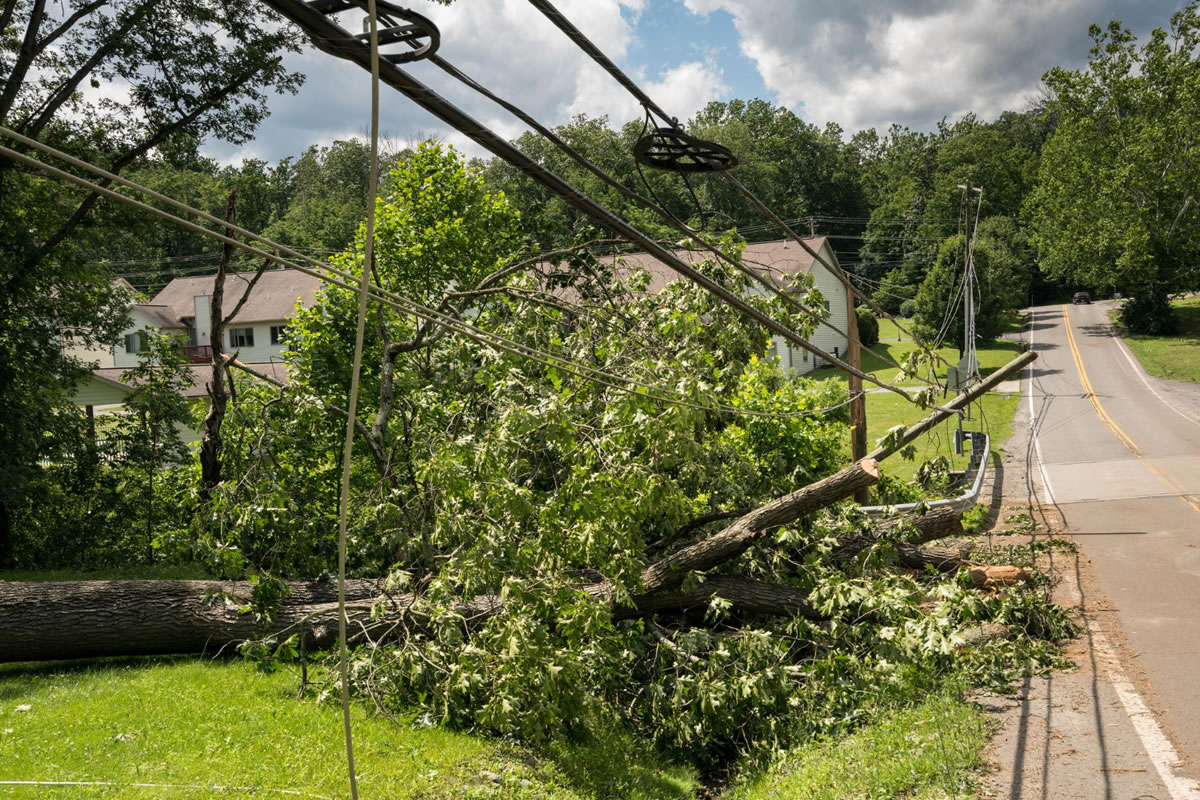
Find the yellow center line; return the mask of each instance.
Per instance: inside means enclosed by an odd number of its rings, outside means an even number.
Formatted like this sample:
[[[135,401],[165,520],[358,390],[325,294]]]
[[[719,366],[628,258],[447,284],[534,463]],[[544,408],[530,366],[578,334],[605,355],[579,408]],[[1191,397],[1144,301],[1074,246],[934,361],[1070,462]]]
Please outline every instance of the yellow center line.
[[[1118,440],[1162,482],[1194,510],[1200,514],[1200,498],[1189,494],[1169,475],[1152,462],[1144,451],[1116,423],[1103,407],[1091,383],[1084,366],[1081,353],[1077,345],[1073,332],[1069,314],[1070,306],[1064,304],[1063,309],[1064,326],[1067,334],[1067,339],[1085,394],[1100,420],[1105,424]]]

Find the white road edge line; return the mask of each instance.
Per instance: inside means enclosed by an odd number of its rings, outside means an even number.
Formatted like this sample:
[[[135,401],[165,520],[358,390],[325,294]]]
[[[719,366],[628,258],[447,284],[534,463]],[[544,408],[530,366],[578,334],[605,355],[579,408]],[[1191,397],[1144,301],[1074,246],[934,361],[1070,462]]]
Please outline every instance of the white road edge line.
[[[1177,774],[1175,768],[1181,761],[1177,751],[1167,737],[1131,681],[1123,674],[1119,660],[1097,621],[1089,619],[1085,622],[1092,635],[1093,648],[1104,664],[1106,676],[1117,695],[1146,752],[1173,800],[1200,800],[1200,783]],[[1049,497],[1053,497],[1046,474],[1039,443],[1036,434],[1036,411],[1033,399],[1032,365],[1031,364],[1029,394],[1032,431],[1040,469]],[[1033,323],[1036,313],[1031,308],[1030,349],[1033,343]],[[1070,325],[1069,316],[1064,313],[1064,324]],[[1160,397],[1167,406],[1180,412]],[[1148,388],[1157,395],[1147,382]]]
[[[1039,439],[1037,433],[1038,424],[1034,398],[1033,364],[1037,362],[1031,362],[1029,366],[1028,387],[1030,427],[1030,434],[1033,439],[1039,470],[1043,483],[1043,489],[1048,506],[1056,503],[1049,478],[1046,472]],[[1036,310],[1030,308],[1029,349],[1033,351],[1033,344],[1034,326],[1036,318]]]
[[[1188,415],[1170,402],[1157,391],[1147,379],[1145,370],[1133,355],[1121,336],[1117,335],[1113,337],[1117,343],[1119,351],[1123,354],[1131,366],[1133,371],[1150,392],[1161,402],[1172,411],[1189,422],[1200,426],[1200,421]]]
[[[1200,782],[1176,774],[1175,767],[1181,762],[1178,753],[1166,736],[1131,681],[1122,673],[1119,659],[1103,634],[1100,624],[1094,620],[1087,620],[1087,626],[1092,635],[1094,649],[1104,664],[1108,678],[1123,706],[1150,759],[1173,800],[1200,800]]]

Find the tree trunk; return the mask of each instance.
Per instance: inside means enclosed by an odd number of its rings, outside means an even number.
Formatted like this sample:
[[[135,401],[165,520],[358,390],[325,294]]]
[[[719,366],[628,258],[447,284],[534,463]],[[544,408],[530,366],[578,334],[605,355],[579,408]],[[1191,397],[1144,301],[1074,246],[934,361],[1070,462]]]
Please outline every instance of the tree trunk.
[[[116,581],[0,583],[0,662],[175,653],[215,653],[230,644],[265,635],[252,614],[238,612],[250,600],[252,587],[248,582],[134,580]],[[291,594],[282,602],[269,632],[283,631],[313,615],[305,624],[312,641],[319,646],[336,639],[337,585],[333,582],[291,582]],[[347,582],[347,597],[357,602],[351,616],[357,621],[369,622],[369,602],[364,609],[361,602],[377,595],[376,581],[361,580]]]
[[[222,441],[221,430],[227,407],[228,399],[225,383],[226,365],[223,358],[224,312],[224,290],[226,274],[233,254],[233,246],[227,242],[223,247],[210,301],[209,315],[210,321],[211,381],[206,388],[211,401],[204,423],[204,433],[199,451],[201,470],[200,497],[206,504],[211,493],[222,481],[221,457]],[[231,191],[228,199],[226,221],[231,224],[235,222],[237,192],[236,188]],[[232,237],[235,233],[227,227],[224,235]]]
[[[240,612],[251,599],[252,585],[247,582],[137,580],[113,581],[0,583],[0,662],[179,653],[214,653],[243,641],[273,635],[302,634],[310,647],[330,646],[337,638],[336,584],[330,581],[289,582],[289,594],[280,604],[269,627],[258,624],[253,614]],[[738,613],[764,615],[798,614],[815,620],[820,618],[801,589],[733,576],[714,575],[686,591],[675,587],[637,595],[631,604],[614,608],[614,618],[624,619],[662,612],[682,612],[706,607],[715,596],[729,602]],[[379,619],[372,619],[371,609],[381,597],[376,580],[347,581],[347,617],[352,637],[386,638],[398,629],[424,630],[429,621],[412,610],[412,595],[396,595],[386,600],[392,607]],[[918,532],[912,541],[925,542],[962,531],[953,513],[943,509],[912,520]],[[497,596],[485,595],[466,601],[457,610],[468,630],[477,626],[504,609]],[[847,557],[878,541],[878,536],[854,534],[843,538],[834,557]],[[902,543],[900,562],[908,566],[934,561],[933,549]],[[601,602],[610,602],[610,586],[600,583],[584,588]],[[955,568],[965,563],[946,552],[938,563],[955,560]]]
[[[952,508],[942,507],[928,512],[920,517],[904,517],[884,523],[877,531],[851,533],[841,536],[831,555],[831,560],[838,561],[847,560],[885,539],[890,538],[896,529],[907,522],[915,529],[916,535],[907,537],[902,544],[898,544],[898,549],[901,553],[911,551],[917,545],[961,534],[963,530],[960,518]]]
[[[872,459],[864,459],[824,479],[764,505],[744,516],[715,535],[683,548],[647,567],[642,574],[643,591],[649,593],[678,586],[688,572],[712,568],[743,553],[761,536],[811,513],[853,495],[857,489],[874,484],[880,479],[878,464]]]

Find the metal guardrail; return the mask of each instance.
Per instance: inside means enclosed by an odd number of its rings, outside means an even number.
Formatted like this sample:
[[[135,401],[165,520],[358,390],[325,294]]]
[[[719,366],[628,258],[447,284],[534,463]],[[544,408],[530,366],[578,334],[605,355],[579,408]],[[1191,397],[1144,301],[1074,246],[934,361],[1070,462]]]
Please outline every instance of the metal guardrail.
[[[967,475],[971,475],[971,470],[975,468],[975,476],[968,491],[954,498],[893,505],[875,506],[865,506],[860,509],[868,514],[879,514],[911,511],[922,505],[929,509],[949,507],[957,511],[962,511],[974,505],[979,497],[990,457],[990,437],[985,433],[973,431],[970,440],[972,444],[972,453],[968,468]],[[982,447],[976,446],[982,439]]]

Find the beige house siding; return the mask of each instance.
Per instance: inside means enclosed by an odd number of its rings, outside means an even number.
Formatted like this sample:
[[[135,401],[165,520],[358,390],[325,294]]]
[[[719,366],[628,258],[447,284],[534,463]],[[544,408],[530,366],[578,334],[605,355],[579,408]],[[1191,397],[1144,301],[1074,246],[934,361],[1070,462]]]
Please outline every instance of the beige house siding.
[[[828,322],[844,333],[847,329],[847,291],[840,279],[818,261],[813,263],[809,269],[815,285],[829,304]],[[811,354],[801,348],[792,346],[780,336],[774,336],[767,356],[778,356],[782,368],[797,374],[805,374],[823,365]],[[841,358],[846,356],[848,342],[846,336],[821,323],[815,329],[809,340],[814,345],[829,353]],[[817,253],[824,259],[836,264],[835,257],[827,242],[823,242]]]
[[[271,326],[287,326],[287,320],[274,320],[276,321],[245,323],[232,323],[226,330],[224,336],[224,351],[230,354],[237,353],[237,359],[244,363],[264,363],[274,361],[282,361],[288,347],[283,344],[271,345]],[[254,345],[250,347],[244,346],[240,347],[233,345],[230,336],[230,328],[238,329],[243,328],[252,328]]]
[[[99,406],[123,404],[131,390],[93,376],[88,376],[80,381],[75,389],[73,397],[75,404],[80,407],[89,406]]]

